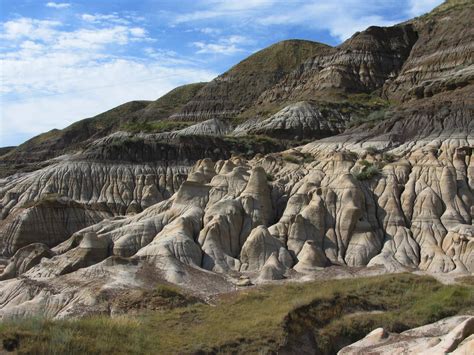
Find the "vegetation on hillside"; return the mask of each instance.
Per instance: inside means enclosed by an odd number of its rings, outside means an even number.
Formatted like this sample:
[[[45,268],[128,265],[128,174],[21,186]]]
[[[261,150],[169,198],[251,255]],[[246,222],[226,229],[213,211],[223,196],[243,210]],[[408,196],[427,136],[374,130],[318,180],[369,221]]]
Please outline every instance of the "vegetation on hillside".
[[[195,122],[178,121],[157,121],[153,122],[129,122],[124,124],[121,128],[121,130],[134,133],[156,133],[169,132],[177,130],[188,127],[191,125],[195,124]]]
[[[444,15],[454,10],[464,9],[468,6],[474,6],[472,0],[445,0],[443,3],[431,11],[415,19],[428,20],[438,16]]]
[[[355,173],[355,177],[360,181],[369,180],[380,175],[381,173],[381,167],[377,164],[375,164],[366,160],[362,160],[360,163],[361,166],[362,164],[362,168],[359,172]]]
[[[93,117],[80,120],[61,130],[57,129],[36,136],[17,147],[9,150],[2,154],[2,160],[19,162],[34,160],[43,161],[68,151],[72,151],[84,145],[88,140],[102,137],[113,132],[130,126],[132,130],[142,125],[148,128],[153,127],[157,121],[168,117],[177,111],[187,102],[203,87],[206,83],[195,83],[178,87],[155,101],[132,101],[121,105]],[[17,164],[15,168],[19,170],[29,170]],[[149,126],[146,122],[153,122]]]
[[[331,100],[325,99],[307,99],[307,101],[318,107],[322,114],[330,120],[332,115],[337,111],[342,115],[351,118],[348,127],[355,127],[367,122],[373,127],[377,122],[390,117],[389,109],[392,103],[387,100],[383,99],[375,92],[370,94],[364,93],[352,94],[345,96],[335,95]],[[233,124],[239,124],[247,120],[255,117],[268,118],[280,110],[289,105],[306,99],[302,96],[299,100],[266,102],[250,107],[232,119]]]
[[[292,70],[298,65],[302,63],[307,59],[312,57],[331,47],[325,44],[306,40],[291,39],[278,42],[251,55],[230,69],[228,73],[232,75],[260,72],[288,72]]]
[[[154,120],[166,118],[177,112],[180,108],[194,97],[200,89],[201,89],[208,83],[200,82],[180,86],[172,90],[155,101],[151,102],[142,113],[141,121],[146,120]]]
[[[314,161],[314,157],[309,153],[304,153],[297,151],[291,151],[293,152],[283,154],[282,157],[283,160],[290,163],[297,164],[310,163]]]
[[[213,306],[201,303],[185,303],[175,302],[176,307],[164,307],[160,310],[147,312],[134,316],[97,316],[74,320],[27,319],[3,322],[0,326],[0,338],[5,342],[17,342],[19,353],[86,353],[90,354],[109,353],[121,354],[138,353],[188,353],[200,351],[211,352],[256,352],[275,351],[285,344],[287,349],[297,349],[310,332],[315,344],[308,344],[325,354],[334,353],[342,347],[361,338],[375,328],[382,326],[391,331],[401,331],[460,313],[472,313],[474,305],[474,285],[442,285],[432,278],[406,274],[399,274],[357,279],[322,281],[306,283],[292,283],[253,288],[236,293],[224,295]],[[162,294],[172,300],[180,296],[173,290]]]

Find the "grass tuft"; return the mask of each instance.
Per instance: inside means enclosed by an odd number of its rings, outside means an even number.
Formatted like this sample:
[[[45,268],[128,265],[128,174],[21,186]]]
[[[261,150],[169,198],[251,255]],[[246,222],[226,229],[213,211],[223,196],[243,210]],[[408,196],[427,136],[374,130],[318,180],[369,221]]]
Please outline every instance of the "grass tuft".
[[[238,353],[277,352],[283,348],[294,352],[298,350],[302,340],[312,338],[315,351],[324,354],[334,353],[347,344],[358,340],[375,328],[382,326],[391,331],[400,331],[436,321],[444,317],[462,313],[472,313],[474,305],[474,287],[470,285],[442,285],[433,278],[408,274],[399,274],[366,278],[283,284],[260,287],[222,296],[216,305],[194,303],[169,309],[143,313],[135,316],[123,316],[112,318],[105,316],[97,316],[74,320],[25,319],[0,323],[0,339],[18,340],[18,353],[40,353],[44,354],[63,353],[73,354],[84,353],[92,354],[109,353],[122,354],[219,352]],[[180,297],[177,289],[164,286],[156,290],[164,297]]]

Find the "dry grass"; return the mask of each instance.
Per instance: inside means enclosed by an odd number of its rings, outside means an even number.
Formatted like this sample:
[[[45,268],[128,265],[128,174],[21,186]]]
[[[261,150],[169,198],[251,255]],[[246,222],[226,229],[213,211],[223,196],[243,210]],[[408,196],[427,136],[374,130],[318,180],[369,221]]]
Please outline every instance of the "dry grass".
[[[331,353],[347,343],[357,340],[373,329],[382,325],[391,330],[401,330],[435,321],[441,318],[461,312],[472,312],[474,305],[474,287],[467,285],[443,285],[431,278],[406,274],[357,279],[278,285],[251,289],[222,297],[215,306],[196,303],[184,307],[145,313],[139,316],[114,318],[99,316],[76,320],[52,320],[30,319],[0,324],[0,337],[4,339],[19,339],[20,353],[114,353],[118,354],[133,353],[192,353],[197,351],[218,352],[240,352],[251,353],[267,350],[276,350],[287,340],[288,346],[309,331],[313,332],[321,353]],[[353,312],[361,312],[355,317]],[[370,313],[375,310],[383,312]]]

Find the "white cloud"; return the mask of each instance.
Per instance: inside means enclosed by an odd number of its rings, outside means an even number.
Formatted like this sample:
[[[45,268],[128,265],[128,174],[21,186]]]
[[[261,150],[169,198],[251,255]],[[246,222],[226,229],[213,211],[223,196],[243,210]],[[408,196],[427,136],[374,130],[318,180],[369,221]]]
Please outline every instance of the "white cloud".
[[[166,63],[168,65],[191,66],[196,66],[197,62],[189,58],[179,56],[178,53],[172,50],[162,49],[158,48],[146,47],[142,50],[148,57],[153,59],[162,63]]]
[[[108,44],[123,45],[128,43],[137,36],[141,38],[145,36],[146,32],[143,28],[139,28],[137,27],[131,28],[124,26],[113,26],[113,27],[94,29],[80,29],[76,31],[63,33],[58,34],[57,41],[52,46],[53,48],[58,49],[72,48],[88,50],[89,49],[99,49]]]
[[[200,3],[196,10],[174,16],[170,21],[175,25],[185,23],[200,22],[205,23],[210,20],[232,25],[240,28],[260,26],[264,28],[275,25],[293,25],[316,30],[326,30],[334,37],[342,41],[348,38],[357,31],[363,30],[372,25],[388,26],[430,10],[443,0],[368,0],[364,1],[356,0],[341,0],[337,1],[315,0],[311,1],[301,0],[286,1],[274,0],[244,0],[236,1],[214,0],[205,0]],[[393,13],[398,16],[390,15]]]
[[[219,29],[217,28],[205,27],[197,30],[205,34],[210,35],[217,35],[223,32]]]
[[[414,17],[422,15],[430,11],[435,7],[443,3],[443,0],[409,0],[409,14]]]
[[[197,41],[192,44],[198,49],[196,53],[201,54],[210,54],[210,53],[214,54],[231,55],[242,51],[244,50],[233,44],[224,44],[212,43],[208,43]]]
[[[275,5],[279,0],[241,0],[237,1],[219,0],[208,0],[207,3],[219,11],[237,11],[259,9],[264,8]]]
[[[45,6],[52,8],[61,9],[70,7],[72,5],[69,3],[63,3],[49,2],[45,4],[47,5]]]
[[[399,21],[386,20],[382,17],[378,15],[366,15],[371,12],[364,6],[352,7],[343,5],[339,3],[314,3],[308,4],[283,12],[283,14],[263,16],[255,21],[263,25],[304,25],[310,28],[321,30],[328,30],[332,36],[342,41],[348,38],[357,31],[361,31],[372,25],[385,26],[391,26]],[[344,0],[348,3],[352,0]]]
[[[202,5],[208,8],[206,10],[196,11],[189,13],[181,14],[175,17],[174,23],[182,23],[192,21],[198,21],[215,18],[229,16],[237,16],[248,15],[257,11],[261,11],[279,3],[279,0],[241,0],[237,1],[219,0],[206,0],[201,2]]]
[[[183,59],[173,52],[146,47],[146,56],[139,57],[125,56],[129,45],[136,42],[148,43],[147,31],[136,24],[125,25],[109,24],[89,24],[85,27],[72,30],[58,22],[44,21],[27,18],[21,18],[3,24],[0,31],[0,37],[8,40],[8,46],[0,54],[1,79],[0,90],[3,94],[0,111],[0,146],[19,142],[14,138],[37,134],[55,128],[62,128],[82,118],[92,116],[130,100],[155,99],[175,87],[185,83],[200,81],[207,81],[216,76],[214,72],[202,69],[189,59]]]
[[[21,47],[24,40],[26,40],[37,45],[41,42],[45,44],[51,49],[59,50],[66,49],[93,49],[97,50],[105,48],[106,45],[124,45],[132,41],[143,40],[151,40],[147,37],[147,31],[141,27],[130,25],[113,25],[88,28],[81,28],[71,31],[66,31],[59,28],[62,24],[57,21],[41,20],[37,20],[29,18],[20,18],[16,20],[8,21],[2,24],[2,29],[0,32],[0,39],[4,39],[9,40],[8,44],[11,46],[17,44]],[[10,52],[5,55],[10,56],[16,52]]]
[[[57,33],[55,28],[61,25],[61,23],[57,21],[45,20],[40,20],[28,18],[18,18],[20,19],[4,22],[2,25],[2,29],[0,32],[0,38],[8,40],[18,40],[22,38],[27,38],[35,40],[50,40]]]
[[[132,22],[128,17],[121,16],[117,13],[107,14],[89,14],[85,13],[80,15],[80,18],[85,21],[90,23],[99,24],[109,24],[113,23],[117,24],[128,25]]]
[[[49,85],[42,85],[43,76],[36,75],[28,81],[34,86],[40,86],[55,92],[64,92],[64,94],[55,94],[39,96],[33,96],[29,99],[2,103],[1,134],[26,134],[35,135],[56,128],[62,128],[80,119],[92,116],[128,101],[135,100],[154,100],[180,84],[192,82],[207,81],[215,77],[215,73],[190,67],[171,68],[155,63],[151,65],[132,60],[116,60],[103,64],[95,64],[75,69],[66,67],[56,68],[47,72]],[[44,64],[32,67],[28,74],[45,68]],[[52,83],[54,79],[60,81],[62,77],[64,80],[56,85]],[[0,140],[8,138],[0,136]]]
[[[200,41],[193,42],[192,45],[198,49],[196,53],[201,54],[212,54],[231,55],[236,53],[246,51],[241,45],[251,44],[255,43],[253,41],[243,36],[237,35],[233,35],[226,37],[221,38],[216,42],[212,42],[212,43]]]
[[[145,29],[138,27],[137,27],[130,28],[130,34],[135,37],[145,37],[147,33]]]

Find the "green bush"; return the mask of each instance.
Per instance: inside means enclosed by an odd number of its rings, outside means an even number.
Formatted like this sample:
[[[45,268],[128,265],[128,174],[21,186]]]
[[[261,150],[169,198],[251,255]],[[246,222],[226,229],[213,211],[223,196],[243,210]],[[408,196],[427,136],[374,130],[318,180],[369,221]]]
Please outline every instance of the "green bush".
[[[283,160],[287,162],[296,164],[300,164],[300,161],[296,156],[287,154],[288,155],[283,155]]]
[[[302,158],[304,163],[310,163],[314,161],[315,160],[313,155],[309,153],[302,153]]]
[[[314,157],[312,154],[308,153],[304,153],[298,152],[299,153],[289,154],[284,154],[282,157],[283,160],[290,163],[299,164],[306,163],[310,163],[314,161]]]
[[[168,132],[177,130],[185,128],[195,124],[195,122],[181,121],[155,121],[153,122],[130,122],[123,125],[121,129],[128,132],[137,133],[157,133]]]
[[[182,298],[183,296],[179,289],[176,286],[168,285],[161,284],[156,287],[155,291],[157,295],[163,298]]]
[[[390,153],[383,153],[382,158],[383,161],[389,163],[391,163],[397,160],[397,158],[394,154]]]
[[[355,152],[347,150],[346,150],[344,151],[343,152],[343,153],[348,159],[356,161],[354,160],[357,160],[359,158],[358,154]]]
[[[380,167],[373,164],[365,160],[364,160],[360,163],[364,166],[363,167],[361,171],[355,174],[355,176],[359,181],[368,180],[380,175],[381,173]]]
[[[383,109],[378,109],[375,111],[373,111],[366,116],[361,116],[357,117],[349,122],[348,127],[351,128],[362,125],[363,124],[368,124],[370,128],[372,128],[378,123],[390,118],[392,114],[387,108],[381,108]]]
[[[371,155],[375,155],[381,152],[380,151],[378,148],[372,146],[368,146],[370,147],[365,148],[366,153]]]

